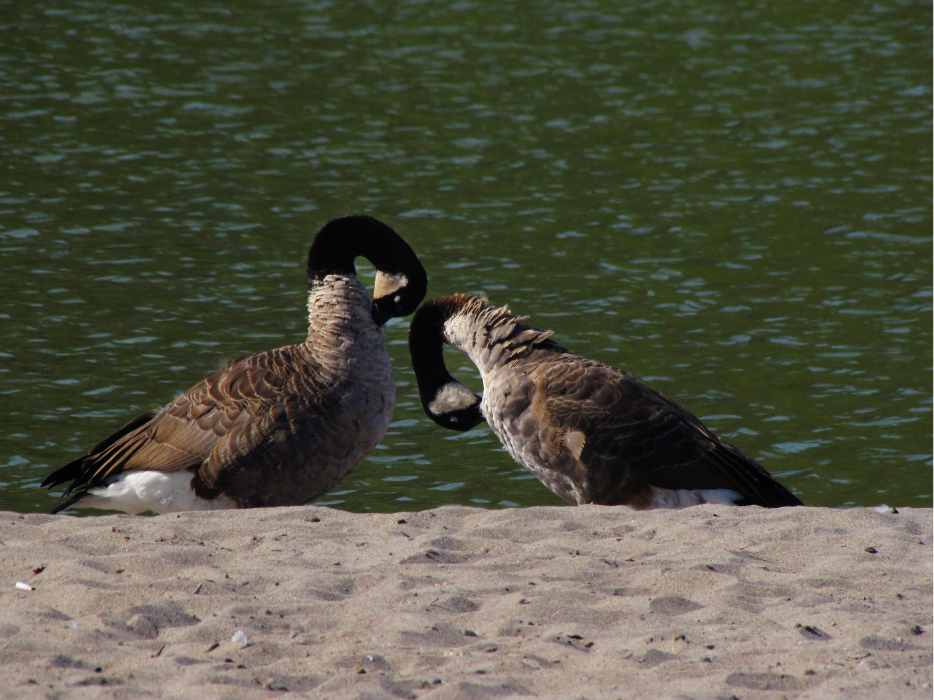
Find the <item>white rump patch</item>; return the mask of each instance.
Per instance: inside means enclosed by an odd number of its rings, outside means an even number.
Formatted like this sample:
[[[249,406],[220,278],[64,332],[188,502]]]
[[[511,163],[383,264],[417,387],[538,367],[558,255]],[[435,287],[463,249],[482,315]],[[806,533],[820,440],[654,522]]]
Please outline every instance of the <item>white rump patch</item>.
[[[727,505],[735,505],[736,501],[744,499],[741,493],[728,489],[714,489],[692,490],[684,489],[674,490],[651,487],[654,497],[653,502],[649,509],[658,509],[662,508],[677,509],[704,504]]]
[[[478,402],[478,398],[467,386],[455,381],[451,381],[444,385],[437,391],[433,400],[429,403],[428,408],[433,415],[439,416],[470,407]]]
[[[109,480],[106,486],[91,489],[88,494],[74,505],[79,508],[90,507],[109,510],[119,510],[133,515],[148,511],[163,513],[185,511],[225,509],[237,508],[235,500],[223,495],[213,500],[203,499],[197,496],[191,486],[192,472],[186,471],[167,473],[155,471],[142,471],[120,474]]]

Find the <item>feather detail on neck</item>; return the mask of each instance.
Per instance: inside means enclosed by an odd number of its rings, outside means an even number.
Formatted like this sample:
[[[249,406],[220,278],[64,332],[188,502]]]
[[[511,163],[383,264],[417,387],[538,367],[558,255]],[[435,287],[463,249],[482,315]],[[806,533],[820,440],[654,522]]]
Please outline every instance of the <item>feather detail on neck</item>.
[[[506,306],[498,308],[490,305],[484,297],[457,294],[445,299],[450,303],[450,314],[443,323],[442,327],[445,340],[453,347],[466,353],[483,372],[529,355],[536,350],[563,353],[568,351],[550,339],[553,332],[528,326],[523,323],[528,317],[513,315]]]

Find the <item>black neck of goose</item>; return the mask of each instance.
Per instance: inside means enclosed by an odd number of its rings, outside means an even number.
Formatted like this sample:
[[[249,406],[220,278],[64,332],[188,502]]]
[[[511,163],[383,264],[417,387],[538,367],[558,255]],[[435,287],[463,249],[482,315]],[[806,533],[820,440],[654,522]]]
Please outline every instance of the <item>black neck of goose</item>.
[[[467,431],[484,420],[480,407],[481,398],[451,376],[446,367],[443,354],[445,322],[461,308],[462,304],[454,297],[429,300],[420,306],[411,322],[409,334],[409,347],[418,386],[421,403],[426,414],[442,427],[460,431]]]
[[[331,274],[355,275],[354,259],[359,256],[366,257],[381,273],[400,274],[425,277],[424,271],[413,250],[391,227],[373,217],[362,215],[352,215],[335,219],[327,223],[317,234],[310,248],[307,263],[307,277],[309,288],[316,282]]]
[[[421,402],[426,410],[440,388],[446,384],[454,380],[446,368],[443,355],[443,347],[444,343],[443,328],[445,321],[453,314],[453,309],[447,308],[439,304],[440,299],[433,299],[421,304],[411,322],[409,332],[409,349],[418,385]]]

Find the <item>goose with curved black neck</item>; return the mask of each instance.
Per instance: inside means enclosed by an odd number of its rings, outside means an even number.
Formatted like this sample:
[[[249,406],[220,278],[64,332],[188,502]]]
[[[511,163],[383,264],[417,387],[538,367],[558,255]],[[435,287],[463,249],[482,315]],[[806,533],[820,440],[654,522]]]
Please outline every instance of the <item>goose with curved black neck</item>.
[[[552,332],[527,326],[505,307],[497,309],[480,296],[457,294],[424,302],[411,322],[409,344],[422,404],[427,415],[444,428],[465,431],[486,420],[507,451],[553,492],[571,504],[627,505],[636,509],[685,507],[705,503],[774,507],[802,505],[800,500],[770,476],[762,466],[714,434],[686,409],[621,370],[571,353],[550,339]],[[443,357],[444,342],[467,355],[478,368],[483,382],[482,398],[448,374]]]
[[[41,486],[51,487],[70,481],[54,513],[73,506],[125,511],[130,513],[298,505],[312,501],[337,485],[383,437],[390,423],[395,403],[395,384],[382,326],[390,318],[412,314],[426,293],[428,277],[413,250],[391,227],[371,217],[356,215],[330,220],[315,236],[307,257],[309,331],[304,342],[242,357],[212,373],[163,408],[137,417],[82,456],[51,474]],[[373,301],[355,275],[354,259],[365,256],[377,269]]]

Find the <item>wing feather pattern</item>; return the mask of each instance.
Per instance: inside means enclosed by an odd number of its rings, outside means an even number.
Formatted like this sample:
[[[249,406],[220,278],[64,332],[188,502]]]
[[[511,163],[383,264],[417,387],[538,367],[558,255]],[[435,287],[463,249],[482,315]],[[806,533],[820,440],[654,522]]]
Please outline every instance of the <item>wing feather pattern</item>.
[[[307,457],[307,448],[290,456],[282,445],[301,441],[283,439],[282,433],[299,426],[308,431],[314,421],[310,414],[319,414],[307,401],[321,393],[313,372],[296,373],[292,347],[285,347],[241,358],[225,368],[207,375],[200,382],[159,411],[141,415],[93,448],[89,453],[52,474],[42,484],[47,487],[72,480],[64,495],[81,495],[118,474],[138,470],[173,472],[189,469],[197,473],[195,487],[209,495],[225,482],[225,469],[245,463],[246,456],[265,449],[271,459],[286,459],[288,465],[294,465],[299,454],[302,460]],[[230,497],[248,499],[256,494],[233,492]]]
[[[598,494],[603,494],[597,502],[612,504],[629,502],[648,486],[666,489],[729,489],[739,492],[751,503],[769,507],[799,503],[798,499],[770,477],[763,467],[708,430],[698,418],[675,402],[626,373],[598,362],[571,355],[560,355],[552,361],[545,360],[532,371],[540,400],[541,424],[563,436],[571,435],[571,446],[578,451],[580,464],[586,469],[591,499]]]

